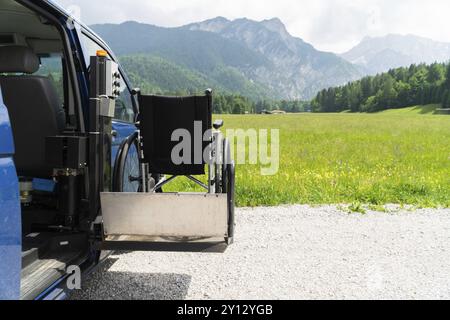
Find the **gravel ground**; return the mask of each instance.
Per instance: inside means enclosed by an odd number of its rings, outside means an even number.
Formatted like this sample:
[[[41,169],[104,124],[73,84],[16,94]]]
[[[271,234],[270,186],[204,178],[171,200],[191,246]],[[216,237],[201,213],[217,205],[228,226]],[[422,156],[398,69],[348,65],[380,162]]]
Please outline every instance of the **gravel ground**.
[[[73,299],[332,299],[450,299],[450,210],[435,210],[399,211],[392,213],[347,214],[332,206],[325,207],[292,206],[272,208],[242,209],[237,210],[237,230],[236,243],[223,254],[145,253],[139,252],[113,254],[102,267],[85,281],[82,290],[75,293]]]

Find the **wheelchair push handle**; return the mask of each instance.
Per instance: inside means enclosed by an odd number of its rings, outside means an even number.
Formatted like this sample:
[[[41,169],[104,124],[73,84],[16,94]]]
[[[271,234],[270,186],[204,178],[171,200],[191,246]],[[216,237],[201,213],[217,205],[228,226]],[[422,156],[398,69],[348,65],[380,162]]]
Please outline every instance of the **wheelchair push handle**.
[[[217,120],[213,123],[213,127],[216,131],[217,130],[221,129],[224,125],[224,121],[222,120]]]

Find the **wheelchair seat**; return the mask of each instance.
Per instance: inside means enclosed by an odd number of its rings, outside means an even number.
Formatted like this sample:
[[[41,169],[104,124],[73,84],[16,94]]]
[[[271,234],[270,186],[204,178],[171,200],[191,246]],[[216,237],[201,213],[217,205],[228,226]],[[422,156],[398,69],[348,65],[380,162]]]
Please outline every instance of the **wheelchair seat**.
[[[140,128],[143,139],[143,146],[144,162],[148,163],[150,172],[154,174],[163,174],[180,176],[197,175],[201,175],[205,174],[205,160],[203,157],[203,150],[211,143],[211,139],[209,138],[202,142],[202,159],[196,159],[194,154],[198,143],[199,133],[202,140],[204,136],[212,127],[212,95],[208,93],[204,96],[178,97],[150,96],[139,95],[140,115]],[[173,148],[181,142],[172,140],[172,133],[178,129],[183,129],[189,131],[191,138],[191,163],[179,165],[174,164],[171,158]],[[194,122],[201,122],[202,125],[201,132],[195,132]]]
[[[39,68],[39,59],[30,48],[22,46],[2,46],[0,50],[0,73],[11,73],[15,75],[0,75],[0,87],[2,91],[4,102],[8,110],[12,124],[15,146],[15,162],[19,177],[49,178],[52,174],[52,168],[46,164],[45,153],[45,138],[49,136],[56,136],[62,133],[65,128],[65,113],[54,86],[48,78],[40,76],[32,76]]]

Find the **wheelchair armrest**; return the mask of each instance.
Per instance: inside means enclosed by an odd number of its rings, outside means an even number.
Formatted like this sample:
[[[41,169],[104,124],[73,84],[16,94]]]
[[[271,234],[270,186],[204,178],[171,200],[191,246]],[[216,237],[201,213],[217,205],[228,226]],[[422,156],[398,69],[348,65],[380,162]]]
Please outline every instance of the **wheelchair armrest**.
[[[224,126],[224,121],[222,120],[216,120],[213,125],[213,128],[217,130],[218,130]]]

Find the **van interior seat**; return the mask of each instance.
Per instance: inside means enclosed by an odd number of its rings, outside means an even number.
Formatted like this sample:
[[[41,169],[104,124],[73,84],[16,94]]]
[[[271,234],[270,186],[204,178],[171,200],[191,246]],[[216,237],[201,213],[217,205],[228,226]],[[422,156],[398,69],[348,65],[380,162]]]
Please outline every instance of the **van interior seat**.
[[[37,72],[40,66],[39,58],[30,48],[23,46],[0,46],[0,87],[2,91],[4,102],[8,110],[12,126],[15,145],[15,164],[19,176],[33,178],[49,178],[52,174],[52,168],[46,164],[45,149],[45,137],[60,135],[65,128],[65,112],[52,82],[47,77],[31,75]]]

